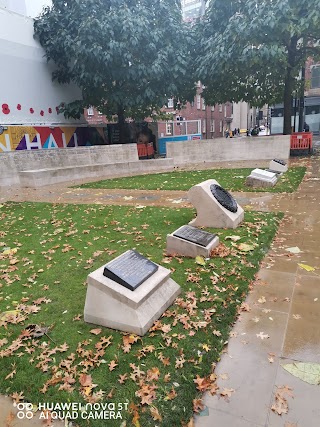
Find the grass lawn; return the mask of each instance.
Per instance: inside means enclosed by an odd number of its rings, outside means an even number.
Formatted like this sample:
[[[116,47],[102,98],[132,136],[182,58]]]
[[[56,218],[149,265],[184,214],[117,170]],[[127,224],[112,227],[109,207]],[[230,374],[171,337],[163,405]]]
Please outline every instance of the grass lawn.
[[[280,178],[275,187],[259,188],[246,187],[245,180],[252,170],[252,168],[223,169],[188,171],[179,171],[147,175],[142,175],[129,177],[110,179],[84,184],[79,187],[83,188],[132,189],[157,190],[183,190],[187,191],[192,186],[209,179],[214,179],[218,181],[221,186],[230,191],[279,192],[283,192],[290,193],[296,191],[303,178],[306,171],[306,167],[292,167],[284,174]]]
[[[199,264],[194,259],[165,257],[166,235],[193,218],[193,209],[144,208],[92,205],[55,205],[40,203],[10,203],[1,204],[0,259],[0,362],[1,373],[0,392],[37,405],[42,402],[59,403],[75,402],[84,403],[112,403],[123,418],[114,420],[82,419],[79,412],[74,420],[76,425],[100,427],[111,426],[156,426],[176,427],[186,425],[199,405],[200,392],[210,389],[219,395],[219,389],[215,388],[214,363],[218,361],[251,282],[275,234],[282,214],[250,212],[245,214],[245,222],[235,230],[215,230],[223,244],[216,256]],[[172,270],[172,278],[182,287],[182,294],[143,338],[84,323],[83,318],[87,275],[126,250],[133,248],[156,262]],[[232,235],[242,237],[236,242],[226,237]],[[240,243],[249,244],[244,252]],[[38,335],[33,325],[41,326]]]

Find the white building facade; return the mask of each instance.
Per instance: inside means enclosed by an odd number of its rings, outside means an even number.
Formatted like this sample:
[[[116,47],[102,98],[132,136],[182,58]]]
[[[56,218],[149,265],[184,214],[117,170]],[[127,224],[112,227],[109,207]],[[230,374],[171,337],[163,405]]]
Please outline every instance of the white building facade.
[[[182,13],[184,21],[190,21],[204,15],[206,1],[204,0],[181,0]]]

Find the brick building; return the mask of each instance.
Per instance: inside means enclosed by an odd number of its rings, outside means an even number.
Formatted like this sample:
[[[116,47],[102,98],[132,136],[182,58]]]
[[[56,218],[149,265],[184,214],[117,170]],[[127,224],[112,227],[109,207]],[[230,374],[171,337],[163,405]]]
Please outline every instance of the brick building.
[[[159,136],[164,136],[186,134],[201,134],[202,139],[209,139],[223,136],[225,129],[232,129],[232,123],[233,119],[232,115],[233,111],[233,107],[231,103],[221,104],[213,106],[207,106],[202,96],[201,97],[202,87],[200,81],[197,86],[197,93],[192,103],[188,103],[178,111],[173,108],[173,100],[168,99],[168,104],[165,109],[165,111],[174,117],[172,121],[158,123],[158,132]]]

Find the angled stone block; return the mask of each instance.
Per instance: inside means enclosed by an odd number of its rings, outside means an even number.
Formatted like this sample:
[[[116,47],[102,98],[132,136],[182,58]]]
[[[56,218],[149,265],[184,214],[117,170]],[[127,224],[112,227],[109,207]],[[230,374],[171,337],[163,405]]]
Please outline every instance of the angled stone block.
[[[211,179],[198,184],[192,187],[188,192],[188,197],[190,201],[197,210],[197,217],[188,224],[190,225],[200,227],[229,228],[235,228],[243,221],[244,215],[243,209],[239,206],[234,198],[226,190],[222,188],[216,180]]]

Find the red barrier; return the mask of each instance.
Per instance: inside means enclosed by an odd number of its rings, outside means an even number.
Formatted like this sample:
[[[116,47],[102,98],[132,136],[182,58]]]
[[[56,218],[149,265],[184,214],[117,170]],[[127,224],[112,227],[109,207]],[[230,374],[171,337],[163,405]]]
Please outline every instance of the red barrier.
[[[148,143],[147,145],[145,144],[137,144],[138,155],[139,159],[147,159],[154,158],[154,152],[153,143]]]
[[[293,150],[304,149],[302,150],[308,149],[310,153],[312,149],[312,132],[296,132],[291,134],[290,141],[290,149]]]

